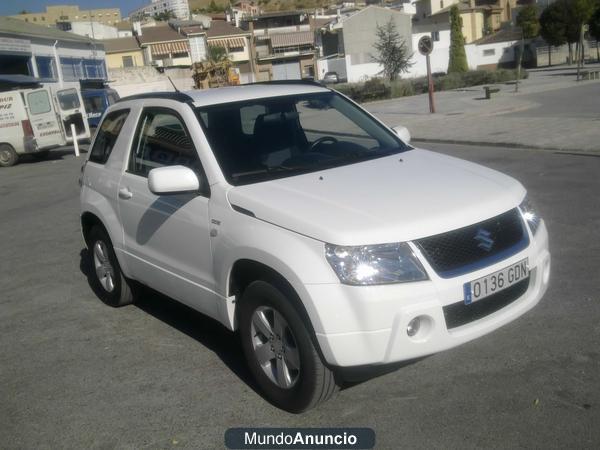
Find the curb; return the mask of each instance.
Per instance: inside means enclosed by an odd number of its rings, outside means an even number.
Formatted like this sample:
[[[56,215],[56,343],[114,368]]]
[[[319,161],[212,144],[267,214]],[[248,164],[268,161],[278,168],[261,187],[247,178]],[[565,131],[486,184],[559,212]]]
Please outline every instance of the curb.
[[[597,150],[583,150],[574,148],[558,147],[552,147],[506,142],[505,143],[495,142],[475,141],[465,140],[443,139],[417,137],[413,137],[410,141],[446,144],[477,145],[482,146],[500,147],[516,149],[535,150],[545,151],[559,153],[570,153],[580,155],[600,157],[600,148]]]

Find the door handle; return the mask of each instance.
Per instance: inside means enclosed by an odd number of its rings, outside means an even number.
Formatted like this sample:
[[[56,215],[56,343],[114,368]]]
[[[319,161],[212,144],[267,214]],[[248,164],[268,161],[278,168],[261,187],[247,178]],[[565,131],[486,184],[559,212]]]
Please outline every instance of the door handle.
[[[118,194],[121,199],[130,199],[133,197],[133,193],[126,188],[121,188]]]

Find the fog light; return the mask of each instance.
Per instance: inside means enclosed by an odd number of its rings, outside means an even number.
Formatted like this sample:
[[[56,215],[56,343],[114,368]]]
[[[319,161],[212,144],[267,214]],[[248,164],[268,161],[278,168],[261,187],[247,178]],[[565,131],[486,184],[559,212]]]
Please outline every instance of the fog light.
[[[415,336],[419,331],[421,323],[420,317],[416,317],[409,322],[407,328],[407,334],[410,338],[411,337]]]

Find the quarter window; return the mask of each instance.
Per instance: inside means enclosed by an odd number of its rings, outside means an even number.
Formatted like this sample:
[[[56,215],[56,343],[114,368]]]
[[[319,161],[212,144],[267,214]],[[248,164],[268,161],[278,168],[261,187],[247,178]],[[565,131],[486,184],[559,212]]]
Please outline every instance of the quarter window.
[[[173,112],[160,109],[151,109],[145,111],[140,120],[129,163],[129,172],[146,177],[152,169],[166,166],[181,165],[188,167],[195,171],[201,180],[205,178],[200,161],[191,139],[181,119]]]
[[[90,153],[89,160],[96,163],[103,164],[107,161],[114,146],[125,121],[129,113],[129,110],[119,110],[112,112],[106,116],[97,132],[93,147]]]

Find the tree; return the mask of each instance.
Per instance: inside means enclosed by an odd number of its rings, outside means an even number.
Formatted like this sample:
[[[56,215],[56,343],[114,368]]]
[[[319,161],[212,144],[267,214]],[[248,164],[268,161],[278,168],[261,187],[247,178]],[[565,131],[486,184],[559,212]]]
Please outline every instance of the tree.
[[[451,7],[450,14],[451,36],[451,41],[448,70],[447,73],[460,73],[468,71],[468,65],[464,47],[465,41],[462,32],[462,20],[460,16],[458,7],[455,5]]]
[[[208,51],[208,60],[213,63],[217,63],[225,61],[228,59],[227,51],[224,47],[216,46],[209,46]]]
[[[383,66],[382,74],[391,81],[395,80],[400,73],[408,72],[409,68],[414,64],[410,62],[413,53],[409,54],[405,41],[397,30],[395,22],[391,18],[385,25],[381,26],[377,24],[376,34],[377,40],[374,46],[376,54],[371,56],[372,60]]]
[[[166,10],[166,11],[154,14],[153,18],[157,21],[167,21],[176,17],[175,13],[171,10]]]
[[[540,31],[540,24],[537,15],[537,10],[536,6],[532,5],[528,5],[520,9],[517,16],[516,21],[517,26],[521,28],[523,32],[523,36],[525,39],[529,39],[537,37]]]
[[[596,41],[597,58],[600,63],[600,7],[600,3],[599,3],[589,22],[589,33]]]

